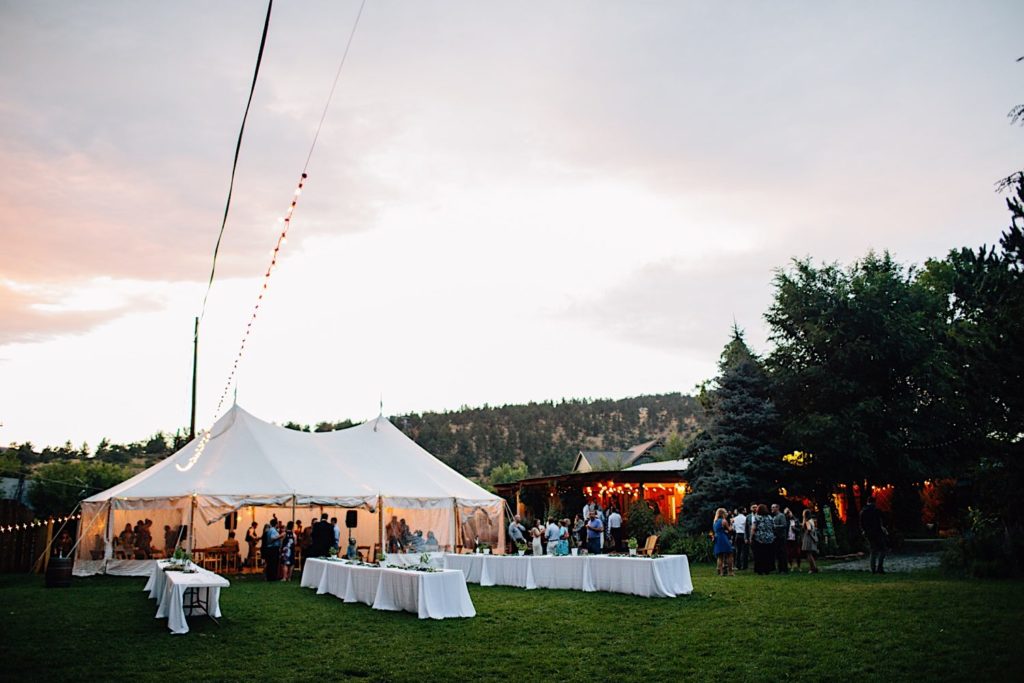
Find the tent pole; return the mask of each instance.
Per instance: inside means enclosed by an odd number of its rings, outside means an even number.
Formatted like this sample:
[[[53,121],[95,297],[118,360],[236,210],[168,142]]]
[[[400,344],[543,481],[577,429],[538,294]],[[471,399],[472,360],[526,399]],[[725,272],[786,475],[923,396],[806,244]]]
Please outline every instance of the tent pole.
[[[194,516],[196,505],[196,495],[194,492],[191,497],[190,516],[189,524],[191,531],[189,539],[189,552],[191,553],[194,549],[195,545],[196,529],[195,530]]]
[[[296,510],[296,501],[297,497],[294,493],[293,495],[292,502],[292,522],[294,528]]]
[[[107,543],[104,552],[103,559],[104,561],[102,574],[106,572],[106,566],[107,560],[113,557],[113,540],[114,536],[112,516],[113,512],[112,500],[108,499],[107,504],[108,508],[107,517],[107,526],[105,535]],[[108,559],[108,550],[110,554]]]
[[[383,500],[383,496],[379,493],[378,498],[377,514],[378,512],[378,539],[381,549],[381,555],[378,557],[383,557],[386,552],[386,548],[384,536],[384,525],[383,521],[384,515]]]
[[[190,432],[189,438],[191,441],[195,439],[196,411],[197,364],[198,358],[198,343],[199,317],[195,317],[193,360],[192,393]]]
[[[457,525],[458,511],[457,500],[453,496],[452,501],[452,512],[449,525],[449,538],[451,542],[452,551],[455,552],[456,547],[458,544],[457,533],[458,523]]]

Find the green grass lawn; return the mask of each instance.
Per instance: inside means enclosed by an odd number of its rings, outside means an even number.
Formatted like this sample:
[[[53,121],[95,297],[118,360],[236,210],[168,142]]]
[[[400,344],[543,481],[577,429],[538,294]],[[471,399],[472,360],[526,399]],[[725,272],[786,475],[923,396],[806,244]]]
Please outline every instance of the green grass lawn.
[[[768,681],[789,680],[1023,680],[1024,648],[1019,641],[1024,619],[1024,582],[950,580],[933,571],[880,577],[854,572],[718,578],[710,566],[693,567],[694,595],[671,599],[646,599],[624,595],[469,586],[479,616],[471,619],[419,620],[413,614],[376,611],[290,584],[268,584],[255,577],[234,577],[221,596],[221,626],[203,618],[191,618],[189,635],[172,636],[143,591],[145,579],[108,577],[75,579],[70,589],[44,589],[42,576],[0,575],[0,641],[5,660],[0,678],[13,681],[130,679],[171,681],[355,679],[409,681],[454,680],[688,680]]]

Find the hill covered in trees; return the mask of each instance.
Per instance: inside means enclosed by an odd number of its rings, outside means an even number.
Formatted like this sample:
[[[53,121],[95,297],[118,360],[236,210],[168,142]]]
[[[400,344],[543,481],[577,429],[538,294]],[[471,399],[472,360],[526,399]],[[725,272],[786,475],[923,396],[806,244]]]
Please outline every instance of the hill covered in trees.
[[[569,399],[519,405],[464,407],[456,411],[415,413],[390,417],[392,422],[420,445],[463,474],[486,480],[496,467],[513,466],[523,475],[536,476],[566,472],[570,469],[579,450],[620,450],[657,437],[673,437],[671,453],[681,453],[683,443],[699,428],[701,409],[695,398],[678,393],[617,399]],[[351,426],[351,422],[319,423],[312,431],[326,431]],[[311,427],[287,422],[285,427],[310,431]]]

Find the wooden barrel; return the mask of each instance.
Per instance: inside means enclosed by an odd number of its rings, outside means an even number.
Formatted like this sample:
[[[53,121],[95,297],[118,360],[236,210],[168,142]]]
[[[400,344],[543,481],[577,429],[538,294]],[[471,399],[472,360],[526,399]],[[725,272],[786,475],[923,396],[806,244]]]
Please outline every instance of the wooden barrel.
[[[72,558],[51,557],[49,561],[45,575],[46,587],[71,587],[72,567],[73,562]]]

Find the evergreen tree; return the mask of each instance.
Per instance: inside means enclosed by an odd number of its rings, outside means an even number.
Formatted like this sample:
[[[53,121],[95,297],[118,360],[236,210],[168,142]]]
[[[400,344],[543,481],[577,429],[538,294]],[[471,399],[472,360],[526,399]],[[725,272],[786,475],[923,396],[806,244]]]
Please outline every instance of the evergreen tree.
[[[718,379],[706,391],[706,427],[692,444],[689,485],[691,490],[685,499],[682,523],[687,532],[706,531],[711,525],[716,507],[730,508],[747,504],[752,500],[763,501],[775,497],[782,465],[777,414],[770,396],[770,380],[758,358],[751,352],[744,341],[742,331],[734,327],[733,336],[721,354]]]

